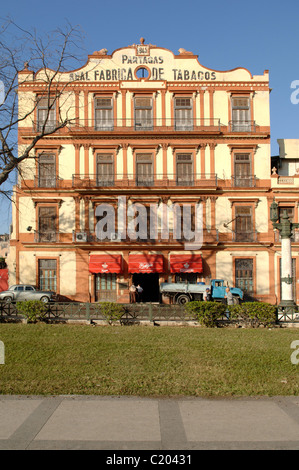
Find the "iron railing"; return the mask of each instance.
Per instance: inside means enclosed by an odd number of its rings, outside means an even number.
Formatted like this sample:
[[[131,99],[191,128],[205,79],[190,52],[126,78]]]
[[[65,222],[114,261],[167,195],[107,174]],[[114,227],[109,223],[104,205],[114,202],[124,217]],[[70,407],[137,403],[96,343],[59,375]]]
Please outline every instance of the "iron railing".
[[[172,305],[148,302],[150,303],[122,304],[124,312],[120,320],[120,324],[133,324],[145,322],[150,322],[154,324],[165,323],[196,324],[197,320],[194,316],[186,311],[184,307],[176,304]],[[101,321],[106,322],[107,320],[101,311],[100,303],[80,302],[73,302],[67,301],[65,302],[52,302],[45,305],[46,312],[45,321],[66,322],[69,320],[92,322]],[[0,300],[0,321],[19,321],[25,318],[18,313],[17,304],[13,303],[8,304]],[[277,311],[277,323],[299,323],[299,315],[298,311],[293,311],[281,310],[278,306]],[[225,312],[219,322],[228,323],[236,321],[230,320],[227,316]]]
[[[256,187],[256,177],[255,175],[251,176],[237,176],[233,175],[231,179],[232,185],[234,187]]]
[[[34,234],[34,242],[37,243],[54,243],[59,242],[59,232],[48,230],[50,231],[35,231]]]
[[[249,232],[241,231],[233,231],[232,234],[232,241],[235,242],[256,242],[257,240],[257,231],[247,231]]]
[[[213,173],[209,174],[197,174],[197,173],[190,176],[180,176],[173,174],[140,175],[129,174],[113,177],[112,175],[82,174],[72,174],[72,184],[74,188],[114,187],[116,188],[121,187],[183,187],[198,187],[196,188],[204,187],[217,186],[217,174]]]
[[[43,176],[39,176],[34,178],[34,186],[38,188],[58,188],[61,186],[61,182],[62,180],[60,177],[56,176],[49,176],[41,177]]]
[[[255,121],[243,120],[233,120],[229,121],[229,131],[232,132],[243,132],[241,133],[248,132],[255,132],[256,130],[256,125]]]
[[[68,127],[73,131],[78,131],[90,128],[101,132],[122,131],[126,130],[139,132],[148,131],[168,131],[183,132],[210,131],[220,132],[221,128],[220,118],[192,118],[188,119],[162,118],[146,118],[142,119],[136,118],[127,119],[117,118],[109,118],[107,119],[93,119],[78,123],[78,121],[72,121]]]

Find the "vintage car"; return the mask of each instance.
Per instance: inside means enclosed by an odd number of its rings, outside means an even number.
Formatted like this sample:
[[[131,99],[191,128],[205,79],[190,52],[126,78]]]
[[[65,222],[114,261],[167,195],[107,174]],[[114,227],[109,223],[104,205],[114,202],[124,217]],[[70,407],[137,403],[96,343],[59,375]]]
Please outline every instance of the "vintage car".
[[[55,301],[56,297],[55,292],[49,291],[43,291],[37,290],[34,286],[30,285],[12,285],[8,290],[0,292],[0,301],[3,301],[7,303],[15,302],[20,301],[35,300],[39,300],[45,303]]]

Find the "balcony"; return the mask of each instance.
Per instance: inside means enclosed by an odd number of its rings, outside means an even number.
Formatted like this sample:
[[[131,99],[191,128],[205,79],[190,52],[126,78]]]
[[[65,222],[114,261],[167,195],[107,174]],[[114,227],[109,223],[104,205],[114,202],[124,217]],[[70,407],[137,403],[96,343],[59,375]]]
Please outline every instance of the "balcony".
[[[35,231],[34,234],[34,242],[37,243],[55,243],[59,242],[59,232],[49,230],[49,231],[42,232],[40,231]]]
[[[126,188],[131,187],[140,188],[144,187],[151,188],[171,188],[184,187],[186,188],[217,187],[217,174],[212,174],[196,174],[185,177],[172,174],[163,175],[165,174],[149,175],[141,175],[137,176],[132,174],[128,174],[122,177],[114,178],[113,176],[85,175],[74,174],[72,177],[72,186],[77,189],[86,188],[86,189],[101,188]]]
[[[257,242],[257,231],[247,231],[249,232],[242,231],[244,232],[238,231],[233,231],[232,234],[232,242]]]
[[[45,124],[45,122],[41,120],[37,121],[33,121],[33,131],[38,133],[43,132],[48,133],[54,131],[61,123],[61,122],[55,119],[48,119],[48,120]]]
[[[255,132],[257,127],[255,121],[241,121],[231,120],[233,121],[229,121],[229,132],[238,132],[242,133]]]
[[[73,243],[79,244],[88,243],[99,243],[101,244],[112,243],[116,245],[120,243],[132,243],[147,244],[145,243],[154,244],[174,244],[191,243],[195,240],[190,240],[185,237],[183,233],[177,236],[173,230],[169,227],[169,232],[162,232],[158,230],[155,238],[150,231],[150,225],[149,223],[146,237],[140,238],[131,236],[127,233],[121,236],[116,233],[112,233],[101,240],[97,238],[95,231],[73,231],[72,238]],[[202,244],[218,244],[219,240],[219,234],[217,229],[209,229],[204,228],[202,232]]]
[[[78,122],[71,123],[68,127],[71,132],[90,132],[93,130],[97,132],[112,132],[116,133],[131,132],[192,132],[196,133],[201,132],[215,133],[220,133],[221,129],[220,119],[214,118],[202,118],[182,119],[180,120],[172,118],[156,118],[137,120],[139,119],[126,119],[114,118],[116,119],[98,120],[89,120],[88,122],[78,124]]]
[[[231,183],[232,187],[242,188],[246,187],[247,188],[256,187],[256,177],[255,175],[251,176],[237,176],[233,175],[231,179]]]
[[[62,179],[57,176],[40,176],[34,178],[34,187],[37,188],[58,188],[62,185],[61,184]]]

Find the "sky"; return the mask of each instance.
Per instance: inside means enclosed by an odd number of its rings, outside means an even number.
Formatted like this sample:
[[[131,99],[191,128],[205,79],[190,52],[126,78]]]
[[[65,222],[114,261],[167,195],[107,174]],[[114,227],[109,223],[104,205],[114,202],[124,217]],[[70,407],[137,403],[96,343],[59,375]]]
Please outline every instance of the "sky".
[[[107,49],[109,54],[119,48],[138,43],[141,37],[145,38],[145,42],[169,49],[177,55],[179,48],[183,48],[196,54],[200,63],[206,67],[217,70],[229,70],[238,67],[245,67],[254,75],[262,75],[265,70],[269,70],[271,92],[270,97],[271,132],[271,156],[278,155],[277,139],[282,138],[299,139],[299,4],[298,0],[251,0],[251,2],[214,0],[210,2],[204,1],[152,0],[146,3],[135,0],[116,0],[109,2],[102,0],[53,0],[46,2],[31,0],[24,2],[16,0],[0,6],[0,18],[9,17],[21,27],[27,30],[34,29],[41,35],[63,26],[67,23],[80,27],[84,37],[84,48],[86,52],[86,59],[82,65],[87,61],[87,55],[103,48]],[[0,233],[8,232],[10,220],[9,202],[0,195]]]

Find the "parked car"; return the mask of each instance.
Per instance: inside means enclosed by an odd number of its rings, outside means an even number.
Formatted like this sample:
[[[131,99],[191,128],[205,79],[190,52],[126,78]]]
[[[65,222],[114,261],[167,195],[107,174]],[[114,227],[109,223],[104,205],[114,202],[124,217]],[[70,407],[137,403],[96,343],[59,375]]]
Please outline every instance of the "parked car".
[[[0,300],[5,301],[3,302],[9,303],[18,301],[35,300],[39,300],[45,303],[51,302],[56,300],[56,296],[55,292],[49,291],[43,291],[37,290],[34,286],[30,285],[12,285],[8,290],[0,292]]]

